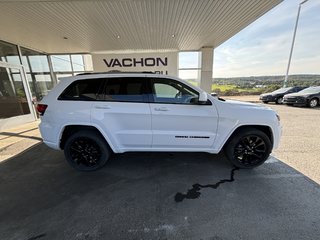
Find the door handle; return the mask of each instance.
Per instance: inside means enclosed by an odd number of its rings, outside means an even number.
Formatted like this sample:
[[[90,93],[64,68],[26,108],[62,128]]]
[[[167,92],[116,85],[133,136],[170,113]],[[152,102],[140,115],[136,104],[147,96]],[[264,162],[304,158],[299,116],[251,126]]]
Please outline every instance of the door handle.
[[[112,108],[108,105],[96,105],[98,106],[94,106],[94,108],[99,109],[110,109]]]
[[[168,111],[170,110],[166,107],[157,107],[159,108],[154,108],[155,111]]]

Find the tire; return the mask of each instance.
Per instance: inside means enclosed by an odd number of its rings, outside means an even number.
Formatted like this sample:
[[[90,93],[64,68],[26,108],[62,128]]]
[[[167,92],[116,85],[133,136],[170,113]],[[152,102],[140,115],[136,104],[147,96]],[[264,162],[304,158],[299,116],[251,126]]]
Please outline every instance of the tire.
[[[309,101],[308,105],[310,108],[314,108],[315,107],[319,104],[319,100],[317,98],[313,98]]]
[[[268,104],[268,101],[263,101],[263,103]]]
[[[257,129],[253,128],[245,128],[236,132],[227,143],[224,150],[227,157],[230,162],[235,166],[241,168],[249,169],[254,168],[264,163],[268,158],[270,154],[272,149],[272,145],[270,140],[268,136],[263,132]],[[259,146],[255,146],[256,143]]]
[[[104,166],[110,157],[111,151],[106,142],[99,134],[93,131],[87,130],[82,130],[84,131],[79,131],[70,136],[66,141],[65,145],[64,150],[65,157],[68,163],[75,169],[79,171],[93,171],[98,169]]]
[[[276,99],[275,103],[278,104],[282,104],[283,103],[283,99],[284,98],[280,97]]]

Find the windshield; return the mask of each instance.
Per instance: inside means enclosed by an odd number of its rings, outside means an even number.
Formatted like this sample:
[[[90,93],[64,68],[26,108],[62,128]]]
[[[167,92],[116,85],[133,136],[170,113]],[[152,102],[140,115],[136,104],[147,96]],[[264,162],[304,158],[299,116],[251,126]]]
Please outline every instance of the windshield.
[[[291,87],[287,87],[289,88],[281,88],[272,92],[273,94],[284,93],[291,89]]]
[[[307,94],[311,93],[309,94],[320,92],[320,87],[310,87],[308,88],[307,88],[299,92],[300,93]]]

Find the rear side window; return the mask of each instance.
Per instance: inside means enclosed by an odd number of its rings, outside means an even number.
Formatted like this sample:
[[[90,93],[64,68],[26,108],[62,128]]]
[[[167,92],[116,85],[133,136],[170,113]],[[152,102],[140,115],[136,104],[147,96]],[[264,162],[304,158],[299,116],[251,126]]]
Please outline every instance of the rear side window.
[[[103,83],[103,79],[90,79],[86,80],[79,80],[74,82],[66,88],[66,90],[60,95],[58,99],[61,100],[73,100],[88,101],[92,101],[97,100],[99,91],[100,90]]]
[[[134,78],[128,77],[126,78],[112,78],[106,79],[106,82],[104,91],[105,95],[104,100],[107,101],[130,102],[145,102],[145,79],[143,78]]]

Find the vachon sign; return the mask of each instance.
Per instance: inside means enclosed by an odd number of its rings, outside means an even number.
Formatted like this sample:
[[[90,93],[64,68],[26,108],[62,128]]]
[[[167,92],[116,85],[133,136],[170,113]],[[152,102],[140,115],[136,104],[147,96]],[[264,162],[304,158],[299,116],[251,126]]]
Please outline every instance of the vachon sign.
[[[133,58],[126,58],[120,59],[116,58],[112,58],[108,61],[107,59],[103,59],[103,60],[107,66],[108,67],[134,67],[139,66],[144,67],[144,66],[148,67],[161,66],[167,66],[168,64],[168,59],[167,57],[161,58],[160,57],[154,58],[148,57],[150,58],[139,58],[141,59]]]
[[[143,71],[149,71],[157,73],[170,75],[177,76],[177,52],[170,52],[168,53],[147,53],[123,54],[92,54],[94,72],[95,71],[111,71],[113,70],[138,72]]]

